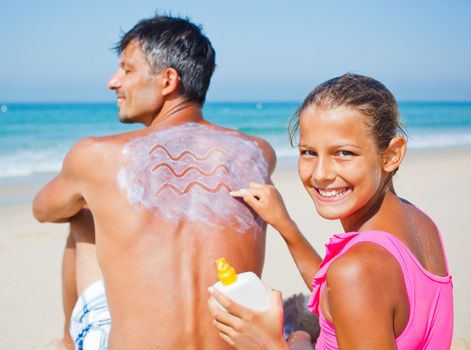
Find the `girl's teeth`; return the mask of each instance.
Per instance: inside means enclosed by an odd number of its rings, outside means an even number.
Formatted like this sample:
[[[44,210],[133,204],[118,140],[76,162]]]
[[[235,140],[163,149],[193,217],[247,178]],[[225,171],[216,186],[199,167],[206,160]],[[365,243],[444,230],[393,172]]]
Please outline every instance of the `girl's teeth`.
[[[319,189],[320,194],[325,197],[330,197],[339,196],[345,193],[346,190],[344,189],[328,191],[324,191]]]

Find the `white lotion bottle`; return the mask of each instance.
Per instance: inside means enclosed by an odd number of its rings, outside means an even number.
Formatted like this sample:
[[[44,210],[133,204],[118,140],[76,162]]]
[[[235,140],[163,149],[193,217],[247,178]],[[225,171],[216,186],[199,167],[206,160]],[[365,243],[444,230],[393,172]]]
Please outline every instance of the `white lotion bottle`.
[[[212,286],[217,289],[239,304],[251,309],[258,311],[264,311],[268,310],[270,301],[270,296],[268,288],[263,283],[258,276],[251,272],[246,272],[237,274],[233,267],[231,267],[224,257],[216,260],[215,263],[217,267],[219,281]]]

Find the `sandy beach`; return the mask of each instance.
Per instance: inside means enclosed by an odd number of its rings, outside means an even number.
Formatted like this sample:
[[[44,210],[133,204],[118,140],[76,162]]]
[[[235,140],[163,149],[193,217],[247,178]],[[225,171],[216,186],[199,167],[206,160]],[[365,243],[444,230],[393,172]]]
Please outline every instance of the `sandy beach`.
[[[24,185],[19,177],[14,181],[0,182],[0,198],[5,204],[0,205],[0,349],[42,349],[50,340],[60,336],[63,322],[60,283],[60,264],[67,231],[67,225],[37,223],[32,216],[29,200],[45,179]],[[466,223],[466,218],[470,213],[471,206],[468,201],[471,196],[471,189],[467,184],[471,178],[471,154],[468,149],[410,153],[395,178],[396,190],[399,195],[412,202],[432,217],[442,232],[454,283],[455,321],[453,349],[471,349],[471,277],[469,271],[471,264],[471,255],[468,250],[471,243],[470,230]],[[341,226],[335,222],[328,222],[318,217],[313,206],[298,179],[293,161],[289,169],[276,171],[273,179],[284,197],[289,211],[311,243],[323,254],[324,244],[331,234],[341,232]],[[270,227],[267,242],[267,251],[263,279],[270,286],[283,292],[284,297],[299,292],[308,293],[282,240]]]

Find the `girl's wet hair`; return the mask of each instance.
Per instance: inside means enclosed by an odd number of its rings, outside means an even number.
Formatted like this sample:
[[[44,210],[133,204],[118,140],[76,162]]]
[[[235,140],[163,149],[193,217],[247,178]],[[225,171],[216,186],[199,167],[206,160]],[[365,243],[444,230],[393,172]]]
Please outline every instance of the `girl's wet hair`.
[[[329,80],[319,85],[313,90],[308,95],[290,120],[289,127],[289,137],[292,146],[295,146],[294,139],[299,127],[299,119],[301,115],[308,107],[313,106],[328,110],[343,106],[348,107],[360,112],[365,116],[365,120],[370,127],[371,133],[380,151],[384,151],[389,145],[391,140],[398,135],[406,136],[406,132],[400,121],[399,111],[397,103],[392,93],[380,82],[372,78],[356,74],[348,73],[343,75]]]

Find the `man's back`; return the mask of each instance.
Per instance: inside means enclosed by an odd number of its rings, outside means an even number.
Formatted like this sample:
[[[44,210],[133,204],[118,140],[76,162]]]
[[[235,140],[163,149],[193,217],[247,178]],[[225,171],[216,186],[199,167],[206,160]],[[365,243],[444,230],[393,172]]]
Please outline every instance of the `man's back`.
[[[250,181],[267,182],[276,162],[274,152],[266,142],[212,125],[203,119],[202,108],[215,66],[215,52],[208,38],[201,32],[201,28],[186,19],[157,15],[140,21],[122,37],[116,47],[120,57],[119,66],[109,81],[107,86],[116,93],[119,120],[126,123],[143,123],[146,129],[124,134],[83,140],[68,153],[60,173],[39,192],[33,203],[34,213],[39,221],[70,222],[69,248],[64,254],[63,271],[71,271],[63,280],[65,330],[71,314],[71,336],[65,331],[64,344],[74,342],[78,349],[106,349],[108,344],[115,349],[215,349],[226,347],[212,326],[206,303],[209,296],[206,289],[217,280],[213,260],[225,255],[240,272],[250,270],[260,274],[263,266],[265,227],[243,203],[229,196],[229,192],[247,186]],[[95,282],[103,276],[106,293],[101,282]]]
[[[211,325],[210,315],[207,308],[208,287],[216,281],[214,260],[224,255],[239,271],[253,271],[260,274],[262,270],[265,244],[265,225],[243,203],[229,196],[229,191],[245,187],[251,182],[267,182],[274,164],[273,150],[264,142],[247,137],[239,133],[216,127],[205,122],[181,124],[162,129],[150,128],[122,135],[91,140],[82,146],[83,161],[90,170],[82,185],[83,196],[93,214],[95,224],[98,261],[103,273],[112,322],[109,344],[111,349],[144,349],[148,348],[183,349],[227,348]]]

